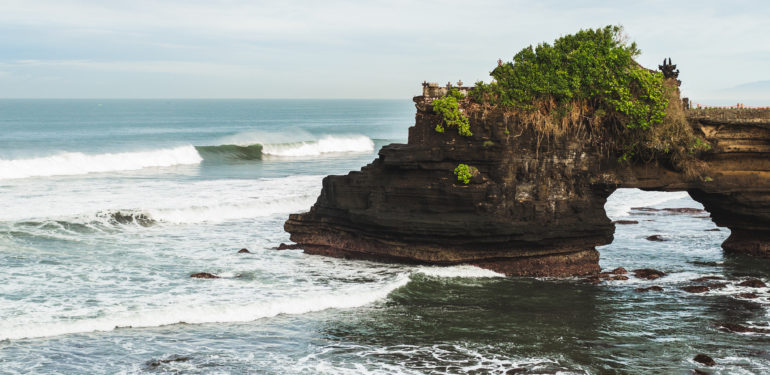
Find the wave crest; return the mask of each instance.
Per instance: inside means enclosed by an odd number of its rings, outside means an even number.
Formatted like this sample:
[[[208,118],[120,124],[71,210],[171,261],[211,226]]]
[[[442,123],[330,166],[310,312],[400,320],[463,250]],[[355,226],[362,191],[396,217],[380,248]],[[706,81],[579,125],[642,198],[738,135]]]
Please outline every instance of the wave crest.
[[[78,152],[67,152],[55,155],[37,158],[6,160],[0,159],[0,179],[16,179],[34,177],[77,175],[92,173],[137,170],[149,167],[167,167],[176,165],[197,164],[203,160],[193,146],[182,146],[180,147],[148,151],[95,154],[86,154]]]

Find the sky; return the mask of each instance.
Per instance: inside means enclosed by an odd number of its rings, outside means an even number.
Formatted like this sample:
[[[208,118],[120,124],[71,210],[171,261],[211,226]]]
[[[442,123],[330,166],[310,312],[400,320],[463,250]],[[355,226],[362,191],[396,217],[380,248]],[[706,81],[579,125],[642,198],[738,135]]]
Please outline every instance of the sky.
[[[530,1],[507,0],[445,1],[349,1],[133,0],[129,1],[39,0],[0,0],[0,98],[383,98],[408,99],[420,93],[422,82],[488,81],[498,58],[509,61],[519,49],[583,29],[622,24],[629,39],[637,42],[642,52],[637,61],[652,69],[668,56],[680,68],[683,95],[705,104],[770,105],[770,1]]]

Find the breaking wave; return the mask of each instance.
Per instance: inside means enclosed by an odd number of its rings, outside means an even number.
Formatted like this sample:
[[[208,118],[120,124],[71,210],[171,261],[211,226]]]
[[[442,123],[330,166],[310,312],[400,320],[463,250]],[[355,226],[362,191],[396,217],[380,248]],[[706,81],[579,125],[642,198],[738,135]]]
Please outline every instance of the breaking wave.
[[[55,155],[37,158],[6,160],[0,159],[0,179],[15,179],[33,177],[77,175],[92,173],[137,170],[150,167],[167,167],[176,165],[197,164],[203,159],[193,146],[182,146],[180,147],[147,151],[97,154],[86,154],[78,152],[67,152]]]
[[[375,286],[359,286],[350,289],[263,301],[240,305],[225,304],[221,305],[174,305],[134,312],[122,312],[96,318],[32,324],[6,320],[0,323],[0,340],[9,340],[25,338],[47,337],[65,334],[107,331],[123,327],[127,328],[154,327],[182,323],[193,324],[235,322],[246,322],[276,316],[280,314],[302,314],[336,308],[341,309],[353,308],[370,304],[385,298],[394,290],[408,284],[409,278],[406,274],[389,283]]]
[[[230,162],[259,160],[271,158],[292,158],[315,157],[327,154],[373,152],[375,143],[368,137],[361,135],[351,135],[349,136],[325,136],[316,140],[280,143],[228,144],[205,146],[194,146],[190,145],[147,151],[94,154],[87,154],[79,152],[67,152],[43,157],[22,159],[0,160],[0,180],[38,177],[80,175],[94,173],[129,171],[152,167],[169,167],[179,165],[195,165],[203,161],[216,162]]]

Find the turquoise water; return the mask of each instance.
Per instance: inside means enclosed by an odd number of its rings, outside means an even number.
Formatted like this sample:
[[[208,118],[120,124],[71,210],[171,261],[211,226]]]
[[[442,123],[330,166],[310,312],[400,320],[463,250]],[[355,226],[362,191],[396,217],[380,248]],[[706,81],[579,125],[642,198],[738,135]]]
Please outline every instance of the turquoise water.
[[[639,211],[632,207],[701,207],[684,193],[659,193],[620,189],[606,206],[610,218],[639,220],[639,225],[618,225],[614,243],[600,248],[602,268],[657,268],[670,274],[655,282],[635,279],[592,285],[573,279],[504,278],[492,272],[465,266],[444,268],[351,261],[306,255],[299,250],[275,251],[271,248],[289,239],[281,227],[289,213],[304,211],[315,202],[323,176],[356,170],[371,161],[382,144],[406,141],[407,129],[413,124],[414,108],[410,101],[306,100],[0,100],[0,373],[81,374],[103,373],[434,374],[520,373],[524,374],[687,373],[694,368],[715,373],[770,373],[770,335],[726,333],[716,329],[721,321],[764,328],[770,318],[770,291],[737,286],[747,276],[770,282],[770,262],[723,255],[719,246],[729,231],[707,231],[715,226],[704,214],[680,215]],[[678,290],[703,275],[725,276],[728,287],[696,295]],[[710,370],[692,361],[696,353],[710,354],[719,364]],[[188,278],[194,272],[211,272],[222,277],[212,280]],[[665,292],[637,293],[634,288],[661,285]],[[759,295],[755,300],[735,297],[751,290]],[[651,234],[662,234],[668,242],[646,241]],[[252,254],[236,254],[245,246]]]

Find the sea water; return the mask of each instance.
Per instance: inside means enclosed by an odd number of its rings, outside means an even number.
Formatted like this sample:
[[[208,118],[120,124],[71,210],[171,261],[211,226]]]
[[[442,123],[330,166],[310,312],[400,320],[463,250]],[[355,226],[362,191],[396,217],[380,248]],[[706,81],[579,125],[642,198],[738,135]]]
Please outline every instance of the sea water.
[[[306,211],[317,199],[323,176],[356,170],[373,160],[382,145],[406,141],[407,129],[414,123],[414,105],[406,100],[0,100],[0,373],[81,374],[107,373],[294,374],[505,374],[687,373],[692,368],[706,369],[691,359],[700,352],[712,356],[718,364],[707,371],[744,374],[770,372],[770,335],[728,333],[717,329],[722,322],[769,328],[770,291],[737,286],[747,276],[770,282],[770,262],[723,255],[719,245],[730,233],[725,227],[717,231],[707,214],[678,215],[632,209],[636,207],[702,207],[684,194],[621,189],[611,196],[605,208],[612,219],[638,220],[638,225],[618,225],[613,244],[600,247],[602,268],[657,268],[669,274],[661,279],[617,281],[594,285],[575,279],[510,278],[470,266],[438,267],[373,263],[306,255],[300,250],[272,250],[288,239],[282,224],[290,213]],[[703,275],[725,276],[728,287],[696,295],[678,289]],[[634,288],[661,285],[665,292],[637,293]],[[196,271],[217,274],[219,279],[189,278]],[[645,237],[659,233],[670,241],[650,243]],[[760,296],[752,301],[735,295],[752,290]]]

